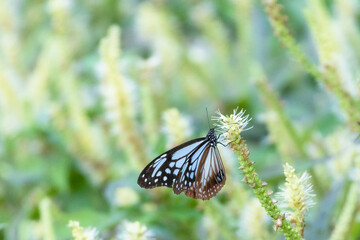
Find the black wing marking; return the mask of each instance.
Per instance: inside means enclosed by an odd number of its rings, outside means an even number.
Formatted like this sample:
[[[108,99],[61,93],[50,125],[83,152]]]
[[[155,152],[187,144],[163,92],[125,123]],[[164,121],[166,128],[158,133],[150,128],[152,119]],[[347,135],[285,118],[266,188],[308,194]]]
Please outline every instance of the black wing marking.
[[[138,186],[145,188],[152,188],[160,186],[172,187],[175,180],[181,170],[188,160],[188,156],[189,156],[195,152],[202,146],[208,142],[203,138],[197,138],[182,144],[162,154],[156,158],[146,166],[144,170],[140,174],[138,180]]]

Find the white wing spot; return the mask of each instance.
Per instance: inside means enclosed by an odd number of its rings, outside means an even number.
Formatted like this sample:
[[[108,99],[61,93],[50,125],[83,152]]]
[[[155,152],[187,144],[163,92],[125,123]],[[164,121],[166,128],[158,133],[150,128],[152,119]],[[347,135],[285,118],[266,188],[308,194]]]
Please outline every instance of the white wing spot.
[[[175,166],[175,162],[171,162],[169,165],[169,167],[173,168]]]
[[[144,181],[146,184],[147,180],[147,179],[145,179]]]
[[[158,179],[155,179],[154,183],[155,181],[155,183],[158,182]]]
[[[176,167],[180,168],[181,167],[182,167],[185,161],[185,158],[181,158],[183,159],[177,161],[176,163]]]
[[[175,174],[173,175],[177,175],[179,171],[179,169],[175,169],[173,173]]]
[[[156,163],[156,168],[154,164],[154,166],[155,168],[153,172],[151,177],[154,177],[155,175],[155,174],[163,164],[166,160],[165,158],[160,160],[162,161],[157,164]]]
[[[165,171],[167,174],[170,174],[171,170],[168,168],[166,168]]]
[[[162,172],[160,170],[156,175],[157,177],[161,176]]]
[[[163,180],[166,181],[167,179],[166,175],[165,177],[164,175]]]

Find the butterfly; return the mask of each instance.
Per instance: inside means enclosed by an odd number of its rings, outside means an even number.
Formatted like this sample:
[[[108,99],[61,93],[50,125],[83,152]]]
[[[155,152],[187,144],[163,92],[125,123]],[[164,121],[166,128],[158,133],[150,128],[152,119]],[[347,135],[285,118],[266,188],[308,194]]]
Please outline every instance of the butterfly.
[[[138,186],[148,189],[163,186],[173,188],[174,194],[180,194],[182,191],[187,196],[197,199],[207,200],[216,195],[221,190],[224,185],[226,180],[225,171],[219,151],[217,147],[218,139],[215,135],[213,127],[209,131],[206,137],[194,139],[184,143],[162,154],[149,163],[140,174],[138,180]]]

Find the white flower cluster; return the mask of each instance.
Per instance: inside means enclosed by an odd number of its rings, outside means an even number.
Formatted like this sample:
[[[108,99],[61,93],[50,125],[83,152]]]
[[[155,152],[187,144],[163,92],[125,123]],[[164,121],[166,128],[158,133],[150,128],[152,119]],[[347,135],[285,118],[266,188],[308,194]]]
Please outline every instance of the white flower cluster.
[[[125,221],[122,225],[120,230],[120,234],[118,234],[117,239],[118,240],[146,240],[155,239],[153,233],[147,229],[147,227],[138,222],[133,222]]]
[[[217,111],[217,116],[216,116],[211,119],[217,121],[216,127],[218,131],[222,134],[224,134],[224,138],[228,141],[229,141],[235,137],[230,135],[234,135],[238,136],[241,132],[251,129],[253,127],[250,127],[246,128],[251,119],[249,115],[245,115],[245,110],[241,108],[240,112],[238,112],[238,108],[235,109],[234,109],[232,114],[228,116],[226,116],[220,113],[220,111]]]
[[[92,227],[85,228],[81,227],[79,222],[70,220],[69,224],[68,225],[72,230],[72,234],[74,239],[77,240],[97,240],[99,239],[98,234],[99,236],[99,233],[97,229]]]

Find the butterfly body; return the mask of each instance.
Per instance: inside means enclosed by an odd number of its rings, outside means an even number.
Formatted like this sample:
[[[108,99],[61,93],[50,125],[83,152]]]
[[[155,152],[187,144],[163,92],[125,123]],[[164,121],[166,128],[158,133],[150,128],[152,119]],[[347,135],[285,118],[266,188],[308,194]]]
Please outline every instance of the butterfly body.
[[[162,154],[149,163],[140,174],[138,180],[138,186],[145,188],[152,188],[162,186],[173,188],[174,194],[179,194],[183,192],[188,196],[193,198],[207,200],[216,195],[224,185],[226,180],[225,171],[219,152],[217,148],[218,139],[215,135],[214,129],[210,129],[206,137],[194,139],[184,143]]]

